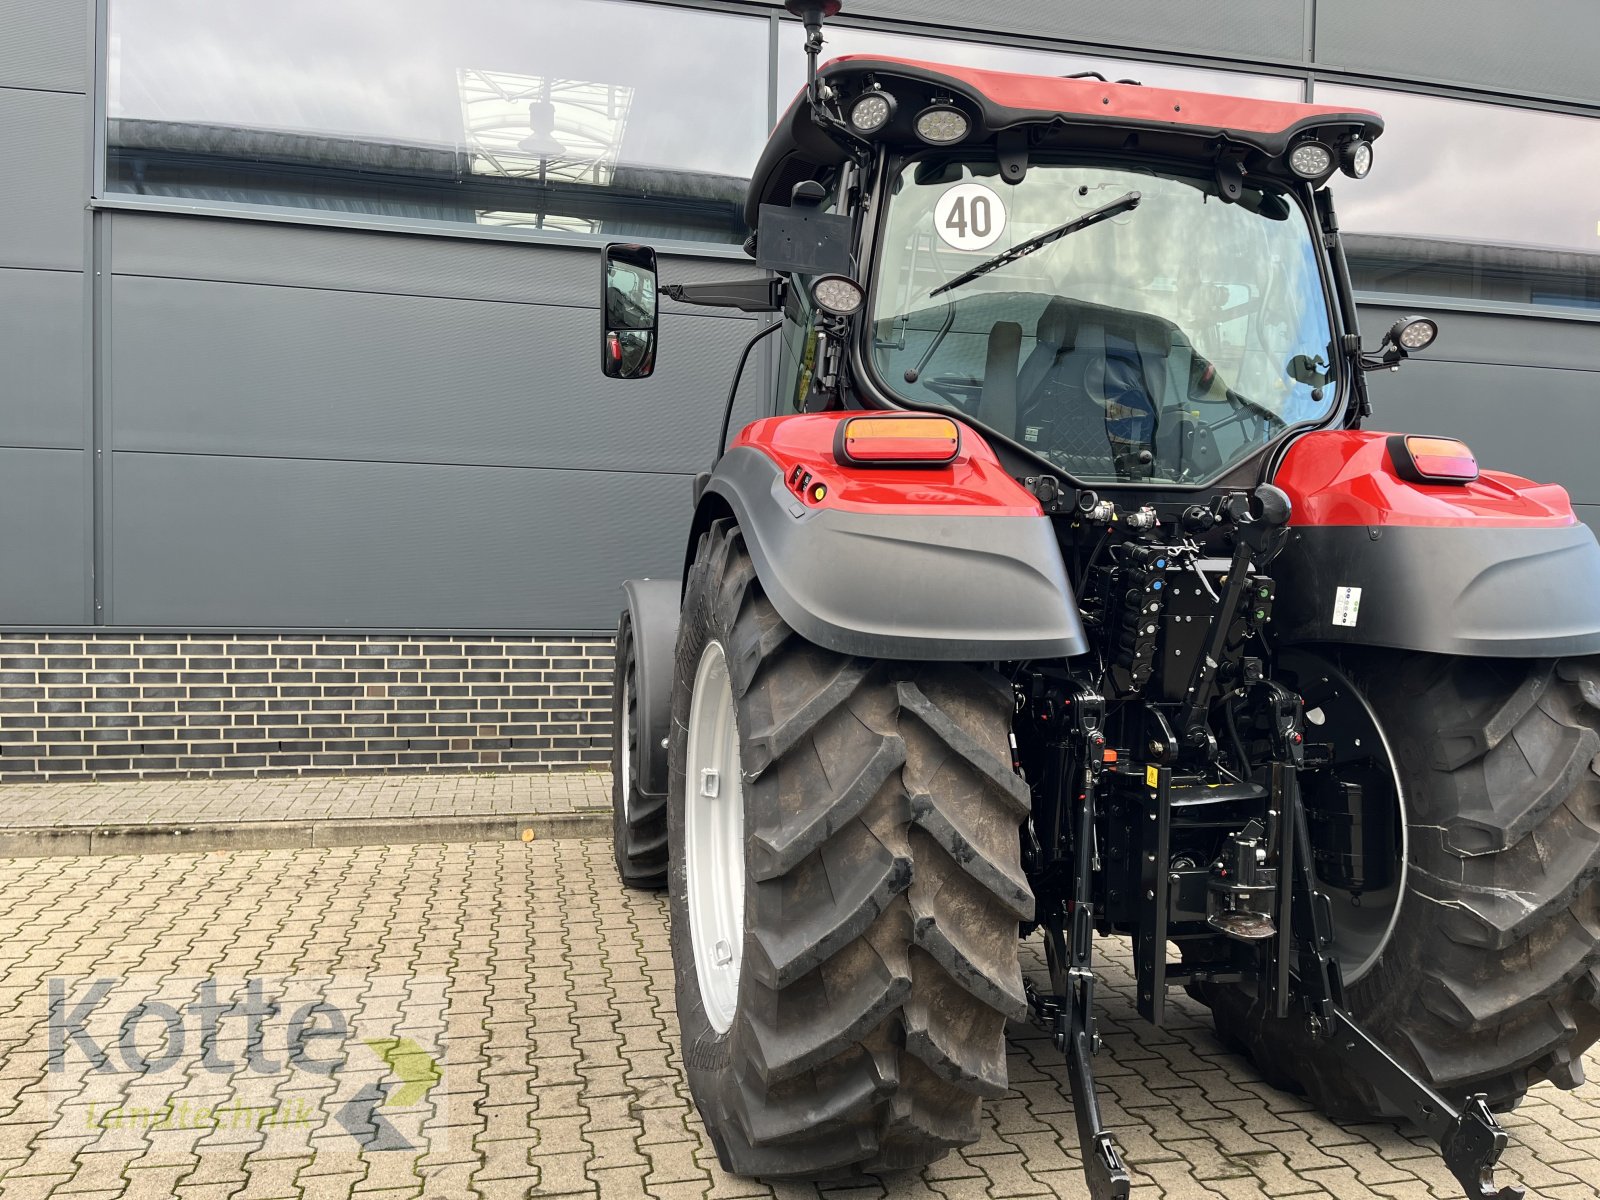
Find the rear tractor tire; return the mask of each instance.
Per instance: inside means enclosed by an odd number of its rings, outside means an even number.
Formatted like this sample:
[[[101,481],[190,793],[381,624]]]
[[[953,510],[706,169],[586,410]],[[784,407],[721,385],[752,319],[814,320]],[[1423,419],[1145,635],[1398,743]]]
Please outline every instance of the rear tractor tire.
[[[959,665],[882,662],[839,655],[805,641],[781,619],[762,591],[739,529],[723,520],[704,535],[688,579],[678,643],[670,757],[671,932],[683,1058],[692,1093],[724,1167],[736,1174],[813,1179],[919,1167],[979,1138],[981,1101],[1006,1092],[1006,1020],[1027,1014],[1018,956],[1018,923],[1032,917],[1033,898],[1020,864],[1019,827],[1029,811],[1029,790],[1011,768],[1008,739],[1013,706],[1008,686],[995,674]]]
[[[1375,713],[1396,764],[1405,806],[1409,851],[1405,888],[1392,934],[1370,969],[1347,986],[1347,1006],[1385,1046],[1453,1102],[1482,1091],[1496,1110],[1510,1109],[1541,1079],[1570,1090],[1583,1082],[1582,1055],[1600,1036],[1600,658],[1528,662],[1368,651],[1344,656],[1343,669]],[[1301,1022],[1264,1020],[1240,989],[1212,987],[1208,994],[1222,1036],[1246,1045],[1260,1063],[1275,1064],[1333,1115],[1348,1119],[1391,1111],[1339,1057],[1310,1049]]]
[[[649,795],[641,790],[643,759],[648,750],[640,721],[637,660],[630,613],[624,610],[620,617],[616,642],[613,688],[613,748],[612,761],[614,850],[619,875],[625,887],[658,890],[666,886],[668,870],[666,794]]]

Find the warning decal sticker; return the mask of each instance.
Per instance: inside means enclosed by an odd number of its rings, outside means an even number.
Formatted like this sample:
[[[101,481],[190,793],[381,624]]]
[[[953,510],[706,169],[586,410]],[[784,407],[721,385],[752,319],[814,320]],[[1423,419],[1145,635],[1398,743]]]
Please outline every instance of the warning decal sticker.
[[[1333,624],[1337,626],[1353,627],[1357,625],[1362,589],[1358,587],[1341,586],[1336,588],[1335,600],[1333,612]]]

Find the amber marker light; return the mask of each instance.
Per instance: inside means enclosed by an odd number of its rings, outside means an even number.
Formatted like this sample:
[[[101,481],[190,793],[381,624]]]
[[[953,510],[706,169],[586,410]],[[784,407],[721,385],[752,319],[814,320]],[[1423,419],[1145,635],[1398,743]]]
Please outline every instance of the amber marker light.
[[[935,466],[947,464],[956,458],[960,447],[959,426],[949,418],[933,416],[872,415],[841,420],[835,444],[835,457],[842,464],[888,466],[898,465]]]
[[[1410,482],[1465,484],[1478,479],[1479,469],[1475,456],[1463,442],[1453,438],[1412,435],[1394,435],[1388,439],[1388,450],[1397,474]]]

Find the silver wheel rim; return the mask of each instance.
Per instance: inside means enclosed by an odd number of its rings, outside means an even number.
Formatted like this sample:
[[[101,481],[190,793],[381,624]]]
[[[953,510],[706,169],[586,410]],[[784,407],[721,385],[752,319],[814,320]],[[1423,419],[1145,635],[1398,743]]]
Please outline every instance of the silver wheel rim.
[[[738,730],[725,654],[719,642],[708,642],[695,675],[688,729],[685,780],[685,885],[691,941],[702,1001],[709,1023],[722,1034],[731,1027],[737,1003],[742,947],[745,870],[742,787]]]
[[[1397,765],[1398,760],[1375,711],[1352,680],[1326,660],[1309,653],[1290,651],[1283,660],[1298,667],[1312,683],[1310,689],[1302,685],[1302,692],[1332,688],[1331,697],[1354,706],[1376,739],[1372,758],[1383,767],[1394,790],[1393,800],[1398,813],[1398,845],[1394,880],[1389,886],[1369,895],[1359,907],[1353,904],[1349,893],[1318,878],[1318,884],[1329,897],[1335,938],[1329,953],[1340,965],[1343,981],[1348,984],[1363,978],[1375,967],[1389,943],[1398,924],[1407,889],[1409,870],[1409,835],[1407,800]],[[1307,740],[1316,740],[1314,715],[1320,706],[1308,700],[1306,730]]]

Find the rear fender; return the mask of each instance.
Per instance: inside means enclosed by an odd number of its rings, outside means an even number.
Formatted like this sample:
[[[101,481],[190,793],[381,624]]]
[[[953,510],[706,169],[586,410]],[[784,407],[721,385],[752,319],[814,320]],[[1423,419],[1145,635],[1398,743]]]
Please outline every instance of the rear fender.
[[[1087,647],[1055,532],[1034,496],[1008,475],[982,437],[963,426],[960,452],[950,465],[912,468],[843,467],[832,454],[838,422],[861,413],[820,413],[768,418],[746,428],[718,464],[700,496],[689,555],[701,531],[719,516],[732,515],[742,531],[763,589],[781,617],[807,640],[841,653],[866,657],[954,661],[988,661],[1075,656]]]
[[[1333,642],[1485,657],[1536,657],[1600,653],[1600,548],[1592,531],[1576,519],[1564,489],[1499,472],[1485,472],[1470,484],[1418,484],[1400,478],[1389,456],[1385,432],[1331,429],[1305,435],[1288,448],[1274,481],[1294,502],[1290,540],[1272,567],[1278,590],[1273,623],[1280,643]]]
[[[668,786],[667,745],[671,712],[675,647],[680,609],[681,581],[676,579],[645,579],[625,581],[624,588],[636,662],[636,695],[641,753],[637,767],[639,792],[651,795],[665,795]]]

